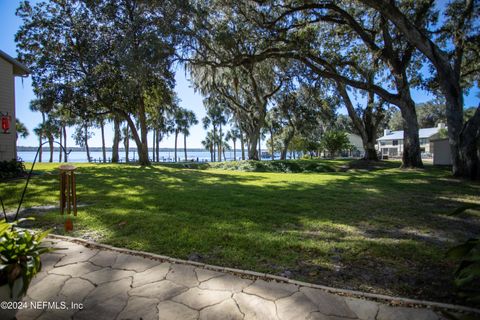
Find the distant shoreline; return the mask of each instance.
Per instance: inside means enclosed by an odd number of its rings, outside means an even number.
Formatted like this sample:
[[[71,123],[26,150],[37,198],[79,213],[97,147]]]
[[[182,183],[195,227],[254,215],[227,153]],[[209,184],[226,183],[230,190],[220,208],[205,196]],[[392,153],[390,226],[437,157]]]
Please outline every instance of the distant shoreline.
[[[17,152],[36,152],[38,147],[24,146],[17,146]],[[72,150],[72,152],[86,152],[86,148],[76,147],[67,147],[68,150]],[[187,152],[207,152],[210,150],[199,148],[187,148]],[[159,152],[173,152],[176,150],[173,148],[159,148]],[[90,147],[89,150],[91,152],[102,152],[102,147]],[[128,148],[130,152],[137,152],[137,147]],[[47,146],[43,146],[42,150],[49,152],[50,148]],[[112,152],[112,147],[105,147],[106,152]],[[177,152],[183,151],[183,147],[178,147]],[[125,152],[125,148],[119,148],[119,152]],[[54,151],[59,151],[59,147],[54,147]],[[153,148],[148,148],[149,152],[153,152]]]

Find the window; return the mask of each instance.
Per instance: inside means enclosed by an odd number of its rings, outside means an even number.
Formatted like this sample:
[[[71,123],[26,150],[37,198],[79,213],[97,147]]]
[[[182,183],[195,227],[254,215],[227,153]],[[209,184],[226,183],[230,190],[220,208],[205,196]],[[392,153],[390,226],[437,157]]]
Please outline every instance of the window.
[[[420,144],[423,144],[421,145],[426,144],[428,143],[428,139],[426,138],[421,138],[420,140]]]
[[[392,143],[392,145],[397,146],[398,144],[398,140],[393,140]]]
[[[380,145],[382,146],[386,145],[386,142],[384,141],[380,141]]]

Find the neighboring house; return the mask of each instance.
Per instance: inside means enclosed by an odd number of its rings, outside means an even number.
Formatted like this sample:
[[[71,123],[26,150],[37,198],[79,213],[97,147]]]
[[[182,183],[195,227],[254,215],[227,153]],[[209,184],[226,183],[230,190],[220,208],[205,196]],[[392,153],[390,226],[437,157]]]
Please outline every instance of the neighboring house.
[[[351,133],[347,133],[350,145],[354,147],[350,150],[345,150],[341,151],[341,156],[344,157],[363,157],[365,154],[365,150],[363,146],[362,138],[359,135]]]
[[[2,51],[0,49],[0,115],[2,118],[3,125],[11,127],[6,132],[2,129],[0,132],[0,161],[17,159],[16,146],[15,113],[15,76],[27,76],[30,72],[26,67]]]
[[[382,158],[385,157],[401,157],[403,153],[403,131],[396,131],[384,130],[384,136],[380,137],[377,141],[377,149],[381,154]],[[439,138],[439,133],[441,129],[446,129],[445,124],[439,123],[437,127],[431,128],[423,128],[419,130],[419,134],[421,153],[425,156],[431,157],[432,153],[431,141]]]

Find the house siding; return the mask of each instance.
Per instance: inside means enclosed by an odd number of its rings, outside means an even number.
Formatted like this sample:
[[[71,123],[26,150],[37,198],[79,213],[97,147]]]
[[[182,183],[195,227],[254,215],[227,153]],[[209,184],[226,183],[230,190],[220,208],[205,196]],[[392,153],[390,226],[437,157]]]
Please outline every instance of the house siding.
[[[448,139],[440,139],[438,140],[434,140],[432,141],[433,163],[435,165],[452,165],[452,160],[449,142]]]
[[[377,145],[377,149],[381,154],[382,156],[397,157],[401,157],[404,150],[403,139],[383,139],[378,141]],[[439,138],[439,132],[428,137],[420,138],[420,147],[422,155],[429,157],[431,157],[433,153],[432,145],[431,141]],[[392,143],[395,141],[396,144]]]
[[[16,159],[16,141],[15,118],[15,106],[14,81],[13,68],[12,64],[0,57],[0,111],[3,115],[7,113],[11,116],[11,123],[10,134],[3,134],[3,131],[0,131],[0,161]]]

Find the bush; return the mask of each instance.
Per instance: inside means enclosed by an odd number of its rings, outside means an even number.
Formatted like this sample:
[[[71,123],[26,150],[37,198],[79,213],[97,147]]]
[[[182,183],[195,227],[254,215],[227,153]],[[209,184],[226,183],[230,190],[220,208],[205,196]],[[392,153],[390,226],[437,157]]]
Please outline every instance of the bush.
[[[250,160],[213,163],[209,164],[211,168],[217,169],[241,171],[248,172],[270,172],[291,173],[314,172],[332,172],[336,171],[334,166],[317,160],[312,160],[285,160],[263,161],[256,161]]]
[[[25,167],[23,161],[13,160],[9,161],[0,161],[0,180],[4,180],[23,176],[26,174],[25,169]]]

